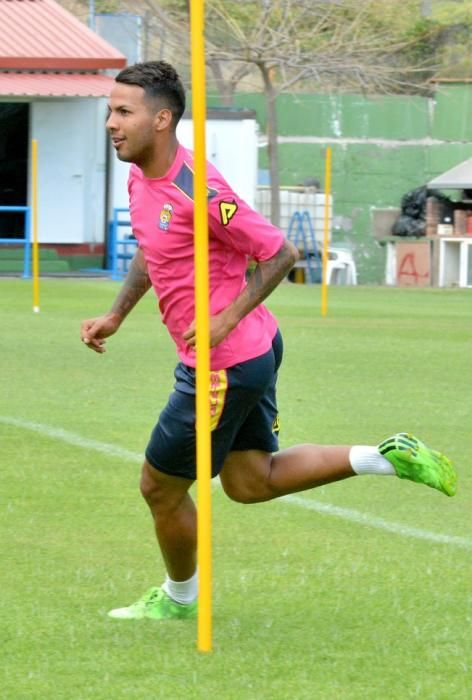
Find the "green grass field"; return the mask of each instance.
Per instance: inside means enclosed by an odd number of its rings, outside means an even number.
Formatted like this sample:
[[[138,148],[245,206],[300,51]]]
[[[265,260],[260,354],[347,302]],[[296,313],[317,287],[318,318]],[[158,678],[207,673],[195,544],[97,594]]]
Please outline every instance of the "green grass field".
[[[119,285],[108,281],[44,279],[41,284],[41,314],[32,314],[31,284],[21,279],[0,279],[0,427],[2,560],[0,574],[1,649],[0,696],[5,699],[100,700],[131,699],[200,700],[405,700],[409,698],[467,700],[472,696],[471,523],[472,427],[472,293],[461,291],[337,287],[330,290],[328,319],[319,318],[319,288],[285,284],[269,300],[284,333],[286,353],[279,384],[283,447],[302,441],[374,444],[397,430],[410,430],[451,456],[460,476],[458,495],[453,499],[415,484],[386,477],[361,477],[301,494],[296,499],[246,506],[230,502],[215,484],[213,504],[214,580],[213,653],[203,655],[196,650],[196,623],[109,620],[106,610],[133,602],[148,586],[161,583],[164,572],[153,537],[150,517],[138,491],[140,453],[171,388],[175,354],[150,295],[137,307],[101,357],[89,351],[79,342],[79,321],[107,310]]]

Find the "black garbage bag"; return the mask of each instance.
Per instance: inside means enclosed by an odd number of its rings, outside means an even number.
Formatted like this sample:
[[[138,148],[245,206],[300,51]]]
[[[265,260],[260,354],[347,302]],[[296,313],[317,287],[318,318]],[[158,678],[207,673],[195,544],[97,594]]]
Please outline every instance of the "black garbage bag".
[[[401,213],[395,222],[392,228],[392,234],[399,236],[424,236],[426,233],[426,204],[428,197],[434,197],[441,205],[442,217],[453,217],[454,202],[437,190],[429,190],[426,186],[422,186],[407,193],[401,198]]]
[[[418,219],[402,214],[396,219],[392,228],[392,234],[396,236],[424,236],[426,232],[426,221],[423,219]]]
[[[410,217],[414,219],[425,218],[426,208],[426,201],[428,194],[427,188],[423,186],[415,189],[402,196],[401,205],[402,214]]]

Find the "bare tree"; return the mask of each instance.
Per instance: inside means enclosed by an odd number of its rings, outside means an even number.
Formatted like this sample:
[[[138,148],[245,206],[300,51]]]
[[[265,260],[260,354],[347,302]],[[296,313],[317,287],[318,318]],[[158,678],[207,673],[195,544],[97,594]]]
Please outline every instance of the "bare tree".
[[[236,4],[228,0],[207,0],[207,59],[210,65],[231,65],[235,76],[237,67],[256,68],[261,76],[266,101],[268,149],[271,190],[271,220],[277,225],[280,218],[276,96],[302,83],[312,89],[335,91],[353,89],[368,93],[400,92],[424,79],[424,66],[411,61],[413,47],[424,36],[411,33],[411,28],[420,16],[418,2],[402,1],[400,14],[397,4],[382,0],[241,0]]]

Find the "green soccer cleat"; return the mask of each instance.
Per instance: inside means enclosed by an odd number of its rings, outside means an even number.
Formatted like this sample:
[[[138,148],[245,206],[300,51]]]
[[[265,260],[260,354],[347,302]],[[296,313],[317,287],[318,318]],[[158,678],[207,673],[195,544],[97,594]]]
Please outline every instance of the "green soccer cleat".
[[[107,615],[116,619],[139,619],[148,618],[156,620],[173,619],[190,619],[196,617],[198,605],[196,601],[190,604],[180,604],[171,599],[162,588],[154,587],[146,592],[138,601],[128,607],[113,609]]]
[[[398,477],[408,479],[418,483],[422,483],[438,490],[451,497],[455,495],[457,484],[457,475],[450,460],[443,454],[431,449],[411,434],[407,433],[399,433],[381,442],[377,449],[392,464]]]

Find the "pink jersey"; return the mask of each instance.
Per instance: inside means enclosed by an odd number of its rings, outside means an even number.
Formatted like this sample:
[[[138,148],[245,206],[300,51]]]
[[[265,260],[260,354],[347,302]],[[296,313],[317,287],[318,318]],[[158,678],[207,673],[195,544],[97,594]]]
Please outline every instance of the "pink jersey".
[[[132,229],[146,260],[148,273],[158,298],[163,321],[176,344],[179,357],[187,365],[196,366],[196,353],[181,337],[195,318],[194,296],[193,153],[179,145],[174,162],[165,177],[148,179],[136,165],[132,165],[128,183]],[[273,226],[238,197],[219,173],[211,164],[207,164],[209,235],[209,266],[210,314],[214,315],[220,312],[238,296],[246,284],[245,276],[249,257],[262,262],[275,255],[284,243],[283,233]],[[211,370],[223,369],[258,356],[269,350],[277,328],[275,319],[265,306],[260,305],[240,321],[237,327],[217,346],[211,350]]]

